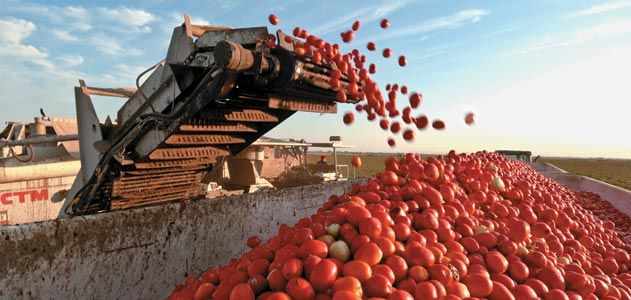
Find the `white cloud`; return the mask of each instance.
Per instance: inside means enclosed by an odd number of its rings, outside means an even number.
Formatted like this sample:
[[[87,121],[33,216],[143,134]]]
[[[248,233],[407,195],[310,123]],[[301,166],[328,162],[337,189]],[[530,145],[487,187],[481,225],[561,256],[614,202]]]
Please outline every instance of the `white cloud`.
[[[0,19],[0,43],[17,44],[21,42],[25,38],[29,36],[36,30],[36,26],[32,22],[21,19],[8,18],[10,19]]]
[[[405,36],[407,37],[423,33],[445,29],[457,28],[466,24],[476,23],[480,21],[482,17],[489,14],[488,10],[478,9],[467,9],[448,16],[433,18],[419,24],[416,24],[393,30],[383,34],[369,38],[372,41],[376,41],[395,38]],[[362,43],[366,41],[358,41],[358,43]]]
[[[589,42],[597,39],[618,36],[627,34],[631,34],[631,19],[619,20],[604,23],[581,30],[566,36],[549,37],[541,41],[517,51],[516,54],[523,55],[527,55],[541,52],[547,50],[565,48]]]
[[[330,21],[312,29],[313,32],[319,34],[323,34],[344,28],[343,26],[350,27],[351,23],[360,18],[362,22],[367,23],[384,17],[408,4],[410,0],[398,0],[396,1],[389,1],[386,3],[367,7],[357,10],[333,20]]]
[[[43,50],[38,49],[34,46],[22,44],[23,40],[30,36],[36,29],[35,24],[26,20],[9,18],[11,19],[0,19],[0,58],[3,58],[7,62],[18,61],[32,63],[47,68],[53,68],[53,64],[48,61],[48,54]]]
[[[58,29],[54,29],[51,31],[54,37],[62,41],[69,42],[76,42],[80,41],[80,38],[66,30]]]
[[[79,65],[83,63],[84,62],[84,58],[80,55],[74,55],[68,54],[70,55],[66,55],[58,57],[57,59],[61,61],[65,66],[66,67],[71,68]]]
[[[124,7],[114,9],[110,8],[101,7],[97,9],[99,17],[112,24],[119,25],[122,31],[145,32],[150,32],[151,28],[147,25],[156,18],[150,13],[142,10]]]
[[[603,13],[620,9],[625,8],[631,6],[631,0],[624,0],[626,1],[621,1],[601,4],[595,5],[588,8],[576,11],[569,14],[570,17],[578,17],[583,16]]]
[[[90,20],[91,16],[87,10],[81,7],[71,6],[62,7],[58,6],[41,4],[22,3],[13,6],[9,5],[2,7],[8,11],[25,13],[46,20],[54,24],[67,26],[66,27],[71,30],[88,31],[92,28],[90,24]]]

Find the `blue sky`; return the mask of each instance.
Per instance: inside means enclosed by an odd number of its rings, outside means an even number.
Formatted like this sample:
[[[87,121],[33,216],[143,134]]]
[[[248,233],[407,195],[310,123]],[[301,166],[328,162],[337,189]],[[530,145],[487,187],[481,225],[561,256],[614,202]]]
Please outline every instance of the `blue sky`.
[[[400,69],[394,59],[387,60],[371,54],[368,59],[377,63],[379,71],[375,78],[382,84],[396,82],[422,92],[426,97],[418,112],[446,120],[447,130],[440,132],[431,130],[420,131],[412,144],[398,138],[398,148],[389,148],[385,141],[391,135],[360,117],[353,126],[343,126],[341,115],[297,114],[271,132],[270,136],[285,138],[304,138],[311,141],[326,141],[330,135],[339,135],[362,151],[406,151],[438,153],[453,149],[460,151],[507,149],[528,149],[537,154],[558,156],[631,157],[631,11],[631,0],[603,1],[448,1],[442,0],[356,1],[267,1],[224,0],[219,1],[47,1],[22,1],[0,0],[0,122],[31,119],[41,106],[49,115],[74,117],[73,88],[80,77],[91,85],[107,87],[133,86],[136,75],[165,56],[172,28],[182,23],[182,12],[189,12],[194,22],[235,27],[268,26],[267,17],[272,12],[281,18],[280,27],[288,31],[299,25],[331,41],[339,42],[339,32],[347,30],[357,18],[364,23],[353,42],[345,48],[363,47],[367,41],[375,41],[378,46],[392,48],[395,55],[405,54],[409,65]],[[115,114],[123,100],[114,98],[96,98],[95,102],[101,118]],[[469,127],[464,124],[463,115],[470,110],[478,114],[475,126]],[[393,26],[384,31],[377,25],[382,18],[388,18]],[[351,106],[339,105],[340,112],[351,110]]]

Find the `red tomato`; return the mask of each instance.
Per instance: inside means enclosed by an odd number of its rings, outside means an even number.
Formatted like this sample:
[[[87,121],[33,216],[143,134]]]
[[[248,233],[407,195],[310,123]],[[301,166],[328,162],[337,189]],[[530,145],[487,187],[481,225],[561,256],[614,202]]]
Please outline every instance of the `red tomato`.
[[[384,298],[388,297],[388,295],[392,293],[393,288],[391,283],[388,278],[382,275],[374,275],[368,279],[365,283],[364,288],[367,296],[372,297],[380,297]]]
[[[396,247],[394,242],[390,239],[384,236],[381,236],[375,239],[374,238],[374,243],[380,248],[383,254],[383,257],[387,258],[395,254],[396,250]],[[385,227],[388,228],[390,227]]]
[[[265,278],[261,275],[255,275],[246,282],[250,285],[255,294],[259,294],[263,292],[266,288],[267,286],[267,282]]]
[[[338,278],[335,282],[332,289],[334,294],[341,291],[349,291],[361,298],[363,294],[361,283],[357,278],[350,276],[345,276],[347,277]]]
[[[382,227],[382,226],[381,222],[377,219],[373,217],[369,217],[371,218],[366,218],[361,221],[359,225],[359,229],[360,233],[367,236],[372,239],[375,239],[381,235]]]
[[[402,56],[399,56],[398,61],[399,66],[403,67],[406,66],[407,62],[406,57],[404,55],[400,55]]]
[[[380,27],[384,29],[388,28],[390,27],[390,23],[389,20],[385,19],[382,19],[380,23]]]
[[[210,299],[210,298],[217,288],[214,284],[208,283],[202,283],[198,288],[194,295],[193,299],[196,300],[206,299]]]
[[[235,285],[230,294],[230,300],[253,300],[255,299],[255,295],[253,291],[250,286],[246,283],[241,283],[239,284]]]
[[[282,273],[285,278],[285,279],[289,280],[293,277],[299,277],[302,275],[303,271],[303,264],[301,260],[294,258],[292,258],[285,262],[282,269]]]
[[[404,140],[409,141],[413,141],[414,139],[414,133],[411,129],[407,129],[403,132],[403,136]]]
[[[349,223],[354,224],[352,225],[358,226],[362,220],[366,219],[371,217],[371,214],[369,210],[364,207],[359,206],[355,206],[348,209],[348,216],[347,216]]]
[[[516,299],[535,300],[539,299],[534,289],[527,285],[517,285],[517,286],[513,288],[512,292]]]
[[[407,263],[402,257],[394,255],[396,256],[394,256],[389,257],[386,261],[386,265],[390,267],[390,268],[393,272],[395,277],[395,282],[397,283],[399,282],[408,276],[408,267]]]
[[[269,22],[273,25],[277,25],[279,23],[279,19],[276,15],[272,14],[270,14],[268,18]]]
[[[376,44],[373,42],[368,42],[367,45],[367,49],[370,51],[375,51],[376,49]]]
[[[399,289],[393,292],[388,296],[387,300],[414,300],[413,296],[407,291]]]
[[[398,184],[399,180],[398,176],[394,172],[390,171],[386,171],[382,173],[382,178],[383,182],[389,185],[393,186]]]
[[[409,267],[408,274],[409,278],[413,279],[415,282],[419,282],[426,281],[429,279],[429,274],[426,268],[419,266],[414,266],[410,268]]]
[[[509,231],[508,235],[510,239],[516,242],[522,242],[529,238],[530,234],[530,226],[527,222],[519,220],[518,220],[511,222],[509,225]]]
[[[256,248],[261,242],[260,238],[257,236],[252,236],[248,238],[246,243],[249,248]]]
[[[362,162],[360,156],[356,155],[352,157],[351,162],[351,163],[355,168],[360,169],[362,166]]]
[[[465,123],[468,125],[472,125],[475,121],[475,114],[471,112],[468,112],[465,116]]]
[[[346,263],[342,268],[342,272],[344,276],[351,276],[357,278],[361,283],[369,279],[372,275],[372,270],[370,266],[366,263],[362,261],[354,260]]]
[[[383,57],[385,58],[389,58],[392,54],[392,50],[389,48],[385,48],[382,53]]]
[[[344,114],[343,120],[344,124],[349,125],[353,123],[354,121],[354,114],[352,112],[348,112]]]
[[[469,290],[470,294],[474,297],[483,298],[487,296],[491,293],[493,288],[493,284],[489,277],[482,274],[477,273],[473,273],[466,276],[463,281]]]
[[[362,298],[358,296],[354,293],[353,292],[344,290],[344,291],[335,292],[332,298],[332,300],[361,300]],[[324,297],[320,299],[329,299]]]
[[[269,300],[292,300],[292,298],[287,294],[283,292],[277,292],[270,294],[270,296],[266,299]]]
[[[390,131],[393,133],[397,133],[401,130],[401,126],[399,122],[393,122],[390,128]]]
[[[358,20],[357,20],[353,23],[352,28],[353,31],[357,31],[359,30],[361,26],[361,22]]]
[[[366,263],[371,266],[378,264],[381,260],[383,256],[383,253],[379,247],[374,242],[369,242],[363,246],[355,253],[354,258],[356,260],[362,261]]]
[[[390,137],[387,141],[388,145],[392,147],[394,147],[396,144],[395,140],[391,138]]]
[[[544,299],[547,300],[568,300],[570,299],[566,293],[562,290],[558,289],[553,289],[546,293]]]
[[[525,282],[529,275],[529,270],[527,266],[522,261],[518,260],[513,260],[515,261],[510,262],[509,265],[508,273],[512,279],[519,283],[521,283]]]
[[[428,299],[435,300],[439,299],[438,292],[435,286],[435,285],[428,281],[426,281],[418,283],[415,289],[414,296],[415,299]]]
[[[487,299],[492,300],[515,300],[515,298],[508,288],[502,284],[496,281],[493,281],[493,286],[491,294],[487,297]]]
[[[485,257],[485,261],[489,270],[490,271],[494,273],[505,273],[508,268],[508,262],[504,256],[499,252],[495,251],[490,251],[492,252],[487,253]]]
[[[304,273],[306,276],[308,278],[315,267],[322,259],[321,257],[314,255],[309,255],[304,259],[303,264]]]
[[[411,107],[414,108],[416,108],[421,104],[422,100],[422,94],[416,92],[412,94],[411,94],[409,98],[409,102]]]
[[[311,283],[316,291],[323,291],[333,286],[334,282],[337,277],[338,270],[335,263],[329,259],[324,259],[316,265],[309,278]]]
[[[315,294],[314,290],[311,284],[306,280],[302,278],[296,277],[292,277],[288,282],[286,288],[287,293],[292,299],[297,300],[309,300],[314,298]]]
[[[318,240],[307,240],[301,245],[300,250],[301,254],[305,257],[309,255],[313,255],[317,256],[321,258],[326,258],[328,255],[328,246],[325,242]]]
[[[541,269],[538,274],[537,278],[546,284],[550,289],[554,289],[565,290],[565,281],[563,276],[561,272],[556,267],[552,266],[548,266]]]
[[[446,128],[444,121],[440,120],[436,120],[432,122],[432,127],[437,130],[442,130]]]
[[[526,264],[530,267],[537,268],[542,268],[546,266],[547,264],[547,259],[544,254],[538,251],[530,251],[525,255],[523,259]]]
[[[439,282],[444,286],[448,286],[452,283],[453,279],[453,272],[445,265],[440,264],[436,264],[428,268],[428,271],[431,279],[435,280]]]
[[[448,295],[453,295],[459,298],[460,299],[467,298],[471,296],[467,286],[459,282],[455,281],[448,286],[446,290]]]
[[[370,74],[375,74],[377,70],[377,68],[375,64],[373,63],[372,62],[369,66],[369,70],[368,68]]]
[[[435,257],[431,250],[423,246],[418,242],[411,242],[406,245],[405,249],[406,261],[412,266],[421,266],[427,268],[433,265],[435,260]]]
[[[387,278],[393,285],[395,281],[395,277],[394,273],[391,268],[387,265],[383,264],[379,264],[372,267],[373,276],[376,275],[382,275]]]
[[[545,295],[549,290],[547,286],[541,281],[537,279],[533,278],[528,278],[525,283],[527,285],[531,287],[535,291],[539,298],[540,297],[544,297]]]
[[[280,270],[275,269],[270,272],[267,278],[268,283],[271,290],[274,291],[282,291],[284,290],[287,283],[287,281]]]

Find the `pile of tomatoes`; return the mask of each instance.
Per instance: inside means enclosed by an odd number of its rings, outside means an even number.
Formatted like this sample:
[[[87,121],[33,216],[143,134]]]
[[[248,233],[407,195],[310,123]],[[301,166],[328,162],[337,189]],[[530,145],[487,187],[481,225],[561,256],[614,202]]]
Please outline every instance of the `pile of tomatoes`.
[[[421,159],[419,155],[409,154],[399,159],[391,158],[386,161],[385,170],[344,194],[331,196],[310,218],[301,219],[293,226],[281,225],[277,235],[262,244],[258,237],[249,237],[247,244],[251,250],[223,267],[212,268],[199,276],[188,276],[184,284],[176,287],[168,299],[228,299],[232,300],[325,299],[544,299],[631,299],[631,260],[629,254],[631,247],[631,220],[596,195],[572,191],[538,174],[529,166],[494,153],[457,154],[452,151],[448,155]]]

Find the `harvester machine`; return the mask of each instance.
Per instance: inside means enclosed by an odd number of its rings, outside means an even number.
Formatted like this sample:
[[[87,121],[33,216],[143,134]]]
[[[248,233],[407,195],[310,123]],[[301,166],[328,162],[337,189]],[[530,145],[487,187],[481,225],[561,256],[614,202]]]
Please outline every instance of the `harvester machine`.
[[[103,89],[88,87],[83,82],[75,88],[81,158],[81,170],[67,196],[62,214],[79,215],[195,198],[204,195],[202,187],[205,176],[227,156],[235,155],[297,111],[321,113],[336,113],[336,90],[330,86],[331,71],[337,67],[324,61],[316,63],[310,55],[297,55],[294,47],[298,41],[286,37],[280,30],[274,35],[270,35],[266,27],[236,29],[195,25],[185,15],[185,23],[174,29],[166,57],[163,61],[139,75],[136,84],[137,89]],[[128,98],[117,114],[116,121],[99,122],[90,95],[115,96]],[[349,80],[342,74],[340,90],[346,88]],[[360,100],[349,95],[347,102],[355,103]],[[152,72],[143,83],[139,84],[140,77]]]

